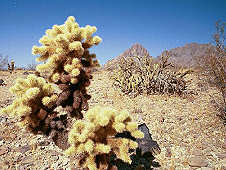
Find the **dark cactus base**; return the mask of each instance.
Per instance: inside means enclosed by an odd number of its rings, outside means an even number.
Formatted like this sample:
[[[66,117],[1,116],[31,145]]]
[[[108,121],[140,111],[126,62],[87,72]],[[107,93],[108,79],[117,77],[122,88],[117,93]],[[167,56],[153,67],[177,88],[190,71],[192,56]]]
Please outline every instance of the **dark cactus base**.
[[[148,128],[145,123],[144,123],[140,125],[139,124],[138,129],[144,133],[144,138],[140,139],[135,139],[137,138],[132,137],[130,133],[126,131],[122,133],[117,133],[115,137],[117,138],[121,137],[122,138],[128,138],[130,139],[138,142],[138,147],[135,152],[135,150],[130,150],[129,152],[131,153],[130,157],[132,161],[132,163],[130,164],[126,163],[121,160],[116,158],[116,155],[112,154],[109,161],[109,168],[107,169],[111,169],[114,167],[118,169],[119,170],[150,170],[157,167],[160,167],[159,163],[154,161],[155,157],[153,156],[158,154],[162,151],[156,141],[153,140],[150,133]],[[68,138],[68,131],[65,129],[62,130],[57,132],[53,138],[52,138],[55,143],[60,149],[65,150],[69,147]],[[71,127],[72,123],[68,121],[67,125],[67,129]]]
[[[158,154],[162,151],[157,143],[157,142],[152,139],[151,135],[147,126],[145,123],[138,125],[138,129],[144,133],[144,138],[138,139],[133,138],[130,133],[126,131],[125,132],[116,134],[116,137],[128,138],[137,142],[138,144],[138,148],[136,149],[136,153],[132,154],[130,157],[132,161],[132,163],[130,164],[124,162],[118,159],[117,160],[115,156],[112,157],[111,165],[116,166],[118,170],[139,170],[137,169],[144,170],[148,170],[153,169],[150,167],[160,167],[159,163],[154,161],[155,157],[153,156]],[[132,149],[130,152],[134,152]]]

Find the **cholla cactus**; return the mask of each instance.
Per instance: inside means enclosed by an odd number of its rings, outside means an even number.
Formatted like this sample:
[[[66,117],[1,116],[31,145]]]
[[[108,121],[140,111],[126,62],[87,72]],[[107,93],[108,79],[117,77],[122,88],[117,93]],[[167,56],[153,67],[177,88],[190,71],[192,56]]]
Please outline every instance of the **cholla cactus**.
[[[44,78],[40,77],[36,77],[35,75],[31,74],[32,75],[28,75],[27,79],[18,78],[16,81],[15,85],[10,88],[11,93],[16,95],[16,99],[14,100],[12,104],[2,110],[3,113],[7,113],[14,116],[18,116],[21,120],[20,125],[24,126],[30,130],[34,131],[38,130],[42,130],[46,132],[48,128],[48,125],[44,126],[47,127],[44,129],[41,127],[47,118],[50,114],[53,114],[53,109],[55,104],[57,100],[57,94],[55,93],[56,89],[52,84],[46,82]]]
[[[90,54],[88,49],[94,45],[98,45],[101,41],[101,37],[91,35],[97,31],[96,26],[91,26],[79,27],[78,23],[76,22],[74,17],[70,16],[63,25],[54,25],[52,29],[48,29],[43,37],[39,41],[43,46],[40,47],[34,46],[32,50],[33,54],[37,54],[41,55],[37,59],[37,61],[47,61],[46,63],[38,65],[35,69],[39,72],[49,71],[49,81],[59,85],[62,90],[62,92],[59,96],[57,103],[57,106],[62,106],[66,108],[72,115],[76,115],[82,111],[80,110],[88,110],[88,105],[87,101],[92,97],[86,93],[86,88],[90,83],[90,79],[92,78],[90,69],[96,64],[96,54]]]
[[[78,23],[76,22],[74,17],[70,16],[63,25],[54,25],[52,29],[48,29],[43,37],[38,41],[44,46],[38,47],[33,45],[32,53],[35,55],[39,54],[40,55],[36,60],[39,62],[48,60],[46,63],[38,65],[36,68],[37,71],[42,72],[46,71],[50,71],[49,77],[52,82],[58,83],[62,82],[63,83],[70,82],[73,84],[79,83],[79,76],[83,67],[89,67],[92,65],[93,59],[96,56],[93,54],[89,54],[88,49],[94,45],[98,45],[101,41],[101,38],[97,36],[91,36],[97,30],[95,26],[90,26],[88,25],[84,27],[79,27]],[[66,79],[64,75],[70,75]]]
[[[63,25],[54,25],[52,29],[48,29],[43,37],[39,41],[43,46],[40,47],[34,46],[32,50],[33,54],[38,55],[37,61],[44,61],[44,64],[41,64],[36,67],[36,75],[29,75],[26,80],[20,78],[16,80],[16,84],[10,88],[11,92],[17,96],[11,105],[4,109],[2,109],[3,113],[8,113],[21,118],[20,124],[24,126],[33,132],[41,131],[43,134],[50,135],[55,143],[61,142],[65,138],[64,134],[68,134],[68,129],[71,125],[70,123],[75,114],[82,114],[81,110],[88,110],[84,117],[84,119],[75,121],[69,134],[68,141],[72,146],[67,149],[66,153],[70,154],[83,153],[85,154],[83,167],[87,167],[90,169],[97,169],[99,165],[108,165],[110,156],[113,152],[118,158],[130,164],[131,160],[128,154],[129,149],[135,149],[138,145],[136,142],[126,138],[115,138],[116,133],[127,131],[135,138],[143,138],[143,133],[138,130],[138,125],[132,122],[128,112],[124,111],[119,112],[111,108],[100,107],[98,106],[89,110],[87,101],[92,97],[86,93],[86,87],[90,85],[91,73],[91,68],[98,65],[95,54],[90,54],[88,49],[92,46],[101,43],[101,38],[91,35],[96,31],[96,27],[88,26],[80,28],[74,17],[69,17]],[[49,71],[48,81],[41,77],[40,73]],[[68,111],[65,113],[56,111],[58,106],[61,106]],[[65,147],[57,145],[60,147],[65,149]],[[63,136],[60,140],[59,136]],[[100,158],[98,163],[97,158]]]
[[[137,148],[138,144],[136,142],[126,138],[113,138],[117,134],[126,131],[130,132],[133,137],[138,138],[143,138],[144,134],[138,130],[138,126],[137,123],[131,121],[131,117],[127,111],[122,111],[118,112],[117,110],[107,107],[96,106],[88,111],[85,115],[84,120],[77,120],[72,127],[71,131],[69,133],[69,143],[71,144],[70,148],[65,152],[70,155],[75,154],[85,153],[85,162],[82,167],[87,167],[90,169],[97,169],[96,160],[97,156],[100,156],[102,162],[99,162],[99,164],[104,164],[108,165],[109,162],[103,162],[109,159],[111,153],[115,153],[117,157],[125,162],[132,163],[127,150]]]
[[[62,124],[66,124],[68,116],[70,117],[82,115],[81,110],[88,110],[88,100],[92,97],[86,93],[86,87],[90,85],[91,73],[91,67],[96,65],[96,54],[89,54],[89,48],[100,43],[101,41],[101,37],[91,35],[97,31],[96,26],[91,26],[79,27],[79,26],[74,17],[70,16],[63,25],[54,25],[52,29],[48,29],[43,37],[38,41],[43,45],[39,47],[33,45],[32,54],[39,55],[36,60],[40,62],[44,60],[44,64],[37,65],[36,70],[37,77],[34,75],[29,76],[26,80],[22,79],[18,79],[15,85],[11,89],[12,93],[16,94],[18,97],[7,109],[3,109],[4,112],[11,112],[17,114],[21,117],[23,123],[33,130],[40,130],[49,135],[50,129],[62,129]],[[43,79],[39,73],[49,71],[48,82],[57,84],[59,93],[55,94],[52,88],[52,86]],[[60,106],[66,108],[68,114],[63,116],[65,120],[61,120],[54,111],[57,106]],[[59,123],[50,122],[55,120]],[[46,127],[43,130],[40,126]]]

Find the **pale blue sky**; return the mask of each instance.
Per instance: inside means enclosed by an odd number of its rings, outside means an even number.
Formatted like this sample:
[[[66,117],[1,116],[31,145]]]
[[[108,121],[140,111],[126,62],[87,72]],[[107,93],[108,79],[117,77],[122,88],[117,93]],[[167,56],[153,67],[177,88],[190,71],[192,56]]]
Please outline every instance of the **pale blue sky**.
[[[32,45],[39,45],[38,40],[45,34],[45,30],[51,28],[55,24],[63,24],[68,16],[74,16],[80,26],[92,25],[97,27],[96,35],[98,35],[104,40],[97,47],[93,47],[90,51],[96,53],[99,61],[102,65],[108,60],[117,56],[135,43],[140,43],[147,49],[152,56],[158,56],[164,50],[173,48],[194,42],[201,43],[210,43],[212,34],[215,32],[215,22],[220,19],[226,21],[226,0],[135,0],[88,0],[84,1],[70,0],[0,0],[0,54],[4,55],[9,55],[9,59],[14,59],[17,66],[25,66],[36,59],[31,53]]]

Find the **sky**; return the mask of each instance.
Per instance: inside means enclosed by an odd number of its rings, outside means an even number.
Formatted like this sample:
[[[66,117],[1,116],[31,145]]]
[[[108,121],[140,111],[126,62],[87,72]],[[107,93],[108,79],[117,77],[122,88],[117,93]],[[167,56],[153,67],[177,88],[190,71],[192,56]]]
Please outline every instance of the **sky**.
[[[182,46],[188,43],[210,43],[215,32],[215,23],[219,20],[226,21],[226,0],[79,0],[0,0],[0,53],[4,56],[9,56],[9,60],[14,59],[16,67],[23,67],[35,62],[36,56],[31,55],[31,50],[33,45],[41,46],[38,41],[45,33],[45,29],[51,29],[54,24],[60,25],[64,23],[68,16],[74,16],[79,25],[83,27],[87,25],[96,26],[98,31],[94,34],[101,37],[103,41],[97,46],[92,47],[90,51],[96,54],[100,64],[103,64],[119,55],[136,43],[142,44],[149,52],[151,56],[155,57],[160,55],[162,51]]]

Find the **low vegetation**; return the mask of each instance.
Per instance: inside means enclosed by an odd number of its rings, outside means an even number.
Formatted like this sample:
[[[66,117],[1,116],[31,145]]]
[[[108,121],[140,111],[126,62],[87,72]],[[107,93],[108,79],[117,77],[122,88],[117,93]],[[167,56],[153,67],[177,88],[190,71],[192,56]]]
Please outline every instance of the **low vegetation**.
[[[122,57],[120,61],[117,69],[113,72],[112,78],[114,81],[114,86],[120,88],[122,92],[126,94],[130,94],[134,96],[145,93],[146,94],[160,93],[175,94],[181,95],[182,93],[186,92],[187,83],[184,78],[188,74],[192,72],[190,69],[185,70],[183,69],[177,70],[172,63],[168,62],[169,57],[168,53],[167,55],[161,56],[159,63],[154,63],[152,57],[146,56],[143,57],[137,56]]]

